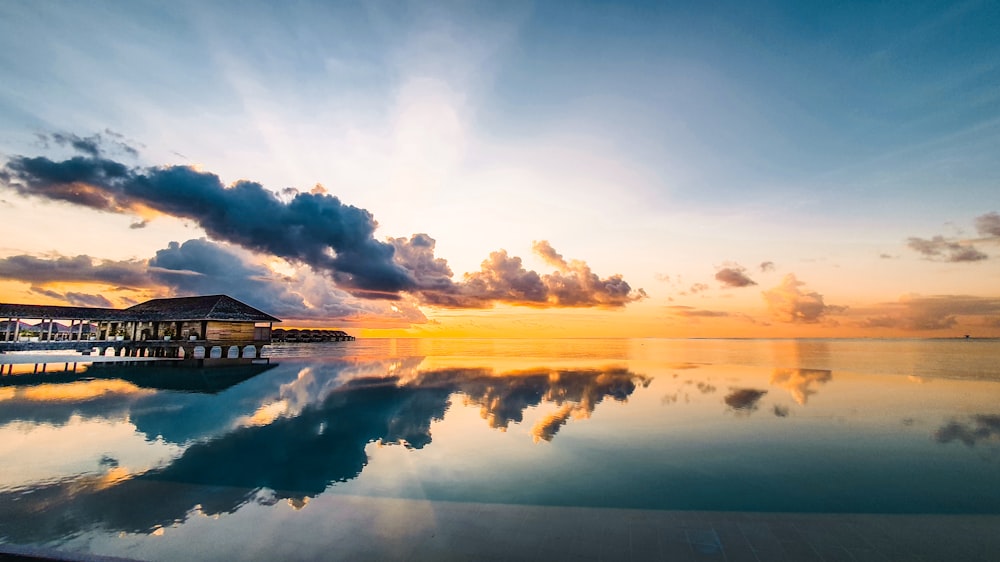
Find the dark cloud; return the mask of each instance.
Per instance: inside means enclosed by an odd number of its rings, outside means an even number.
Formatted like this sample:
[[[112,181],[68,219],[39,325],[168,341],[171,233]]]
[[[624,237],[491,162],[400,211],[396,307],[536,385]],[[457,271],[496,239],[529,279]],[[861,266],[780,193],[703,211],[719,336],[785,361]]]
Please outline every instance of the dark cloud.
[[[78,306],[111,307],[112,303],[106,296],[75,292],[60,293],[44,286],[51,283],[103,283],[113,286],[115,292],[149,288],[160,295],[226,294],[282,318],[314,322],[318,321],[363,322],[372,326],[397,327],[425,323],[427,318],[413,305],[403,301],[390,305],[384,301],[367,301],[338,290],[324,277],[308,271],[299,272],[293,279],[276,274],[260,263],[248,252],[202,239],[172,242],[149,260],[101,261],[89,256],[43,258],[21,255],[0,259],[0,278],[32,283],[31,291]],[[137,304],[134,299],[118,297],[125,304]]]
[[[148,224],[148,220],[140,220],[129,225],[130,230],[131,229],[140,229],[144,228],[149,225]]]
[[[737,265],[726,267],[719,270],[715,275],[715,279],[721,283],[726,287],[734,288],[752,286],[758,284],[747,276],[744,267]]]
[[[880,306],[889,309],[888,313],[870,317],[863,321],[860,326],[870,328],[892,328],[913,331],[928,331],[941,330],[956,327],[959,316],[982,316],[1000,313],[1000,298],[962,295],[940,295],[927,297],[917,296],[904,296],[896,303],[886,303]]]
[[[880,259],[896,259],[894,258],[896,257],[886,253],[881,253],[879,256]]]
[[[216,175],[185,166],[137,168],[104,158],[97,139],[60,135],[52,140],[72,145],[85,154],[59,162],[43,157],[12,157],[0,172],[0,180],[19,194],[66,202],[112,213],[136,213],[144,217],[159,213],[194,221],[214,239],[240,246],[251,251],[280,257],[294,264],[303,264],[331,278],[339,288],[362,298],[403,299],[402,293],[412,293],[421,303],[449,307],[488,307],[498,303],[545,307],[619,307],[646,297],[643,289],[633,290],[619,274],[601,279],[582,261],[567,262],[545,241],[535,243],[535,250],[559,270],[545,276],[524,268],[519,257],[510,257],[504,249],[492,253],[479,270],[456,282],[445,260],[434,257],[434,240],[424,233],[382,242],[373,238],[377,223],[368,211],[345,204],[318,185],[308,194],[289,187],[277,195],[255,182],[241,181],[226,187]],[[145,225],[144,220],[131,225],[137,229]]]
[[[976,229],[981,235],[996,238],[1000,238],[1000,215],[996,212],[991,212],[980,216],[975,219]]]
[[[32,286],[29,290],[33,293],[45,296],[56,299],[63,300],[64,296],[62,294],[52,290],[47,289],[43,287],[36,286]]]
[[[773,412],[776,417],[782,417],[782,418],[786,417],[790,414],[790,410],[787,406],[781,405],[774,405]]]
[[[13,157],[5,167],[2,179],[20,194],[67,202],[114,213],[154,211],[195,221],[212,237],[255,251],[271,254],[304,264],[331,275],[340,287],[368,296],[396,297],[399,291],[414,288],[414,282],[408,272],[393,260],[394,246],[372,238],[377,224],[368,211],[340,203],[338,198],[325,194],[297,193],[286,203],[256,182],[240,181],[227,188],[216,175],[184,166],[138,169],[92,155],[56,162],[43,157]]]
[[[154,284],[146,270],[146,262],[139,260],[109,261],[101,261],[86,255],[81,255],[73,257],[63,256],[48,259],[27,255],[17,255],[0,259],[0,279],[16,280],[40,285],[56,282],[82,282],[105,283],[111,285],[129,287],[148,287]]]
[[[974,262],[988,259],[988,255],[980,251],[970,244],[946,239],[939,235],[929,239],[914,237],[908,239],[907,245],[930,260],[952,262]]]
[[[767,272],[774,271],[776,266],[775,266],[774,262],[770,261],[764,261],[759,264],[759,268],[762,273]]]
[[[787,274],[780,285],[762,293],[764,299],[773,317],[783,322],[802,323],[816,323],[824,319],[827,314],[842,312],[846,307],[825,304],[823,296],[816,292],[803,290],[805,284],[797,279],[794,274]]]
[[[416,286],[412,291],[423,303],[443,307],[468,308],[487,308],[499,303],[538,307],[619,307],[647,297],[643,289],[633,290],[620,274],[602,278],[592,272],[586,263],[578,260],[566,261],[545,241],[534,243],[534,250],[544,259],[559,270],[546,275],[525,268],[520,257],[510,255],[504,250],[495,251],[481,264],[480,271],[465,274],[461,282],[453,281],[446,261],[434,257],[434,240],[425,234],[418,234],[409,239],[399,238],[389,240],[397,250],[397,261],[413,274]]]
[[[952,421],[937,430],[934,434],[934,439],[940,443],[947,443],[958,440],[968,446],[974,446],[981,442],[995,442],[1000,443],[1000,415],[992,415],[983,414],[971,416],[967,422]]]
[[[113,307],[113,303],[102,295],[74,292],[60,293],[56,291],[37,286],[30,287],[31,292],[69,303],[70,305],[75,306],[105,308],[109,308]]]
[[[729,407],[738,412],[749,413],[757,409],[759,401],[768,391],[749,388],[734,388],[729,395],[724,397],[724,401]]]
[[[111,308],[114,304],[101,294],[91,294],[75,292],[67,292],[64,296],[65,300],[75,306],[106,308]]]

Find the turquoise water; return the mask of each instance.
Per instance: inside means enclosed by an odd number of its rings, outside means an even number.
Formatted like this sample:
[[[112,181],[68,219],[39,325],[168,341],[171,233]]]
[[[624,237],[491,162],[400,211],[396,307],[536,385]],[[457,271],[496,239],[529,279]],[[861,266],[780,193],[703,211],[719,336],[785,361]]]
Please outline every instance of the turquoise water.
[[[271,366],[189,370],[161,367],[94,366],[78,368],[76,373],[16,374],[0,378],[0,541],[53,546],[143,536],[166,540],[162,529],[217,525],[232,533],[241,512],[254,512],[252,532],[285,515],[289,505],[303,518],[329,518],[318,498],[329,495],[578,507],[833,513],[1000,513],[1000,341],[933,340],[369,340],[352,342],[274,346]]]

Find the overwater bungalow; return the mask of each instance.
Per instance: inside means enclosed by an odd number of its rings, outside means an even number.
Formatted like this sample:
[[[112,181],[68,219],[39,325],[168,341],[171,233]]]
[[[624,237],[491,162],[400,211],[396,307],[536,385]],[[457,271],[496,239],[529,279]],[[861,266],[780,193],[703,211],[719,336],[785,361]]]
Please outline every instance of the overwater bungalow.
[[[270,343],[273,324],[281,320],[226,295],[153,299],[124,309],[16,304],[0,303],[0,318],[7,318],[0,330],[0,351],[43,349],[76,349],[89,353],[91,346],[103,355],[111,348],[115,354],[140,357],[153,356],[178,357],[204,356],[207,347],[210,356],[227,348],[226,357],[234,357],[257,358],[262,346]],[[26,324],[23,320],[39,320],[38,324]]]
[[[331,329],[291,329],[275,328],[272,332],[272,337],[274,341],[281,342],[320,342],[343,341],[355,341],[354,337],[341,330]]]

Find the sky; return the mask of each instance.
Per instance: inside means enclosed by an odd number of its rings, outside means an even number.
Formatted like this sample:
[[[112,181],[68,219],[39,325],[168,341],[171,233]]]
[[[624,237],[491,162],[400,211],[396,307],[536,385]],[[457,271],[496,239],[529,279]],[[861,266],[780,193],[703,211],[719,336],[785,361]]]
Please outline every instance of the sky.
[[[995,2],[342,2],[64,2],[5,0],[0,10],[0,302],[124,307],[154,297],[225,293],[283,319],[283,327],[331,326],[365,337],[1000,337],[1000,6]]]

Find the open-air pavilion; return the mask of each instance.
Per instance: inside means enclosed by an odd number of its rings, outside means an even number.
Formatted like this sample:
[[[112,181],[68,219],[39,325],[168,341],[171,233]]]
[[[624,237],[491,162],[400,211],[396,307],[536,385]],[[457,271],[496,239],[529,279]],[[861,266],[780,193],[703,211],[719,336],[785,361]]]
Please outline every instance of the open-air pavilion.
[[[0,351],[73,350],[104,355],[111,349],[116,356],[143,357],[161,357],[258,358],[262,346],[270,343],[272,325],[281,320],[226,295],[153,299],[124,309],[0,303]]]

